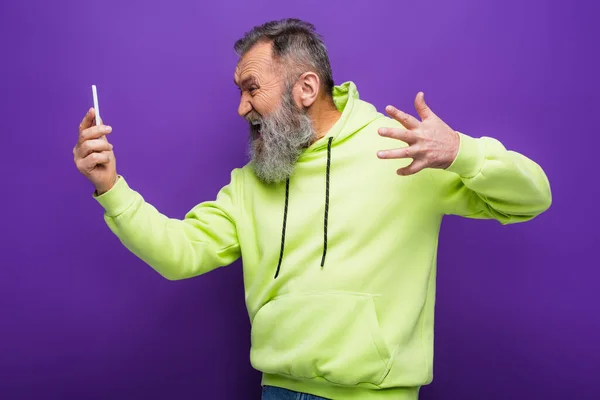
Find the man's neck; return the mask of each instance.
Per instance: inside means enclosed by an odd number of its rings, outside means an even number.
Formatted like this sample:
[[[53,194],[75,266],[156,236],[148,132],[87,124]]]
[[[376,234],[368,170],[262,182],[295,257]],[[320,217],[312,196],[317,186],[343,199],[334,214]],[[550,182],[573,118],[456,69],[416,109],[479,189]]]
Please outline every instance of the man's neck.
[[[330,99],[320,99],[310,108],[309,114],[313,124],[313,127],[316,133],[316,141],[324,137],[335,124],[341,116],[342,114],[335,106]]]

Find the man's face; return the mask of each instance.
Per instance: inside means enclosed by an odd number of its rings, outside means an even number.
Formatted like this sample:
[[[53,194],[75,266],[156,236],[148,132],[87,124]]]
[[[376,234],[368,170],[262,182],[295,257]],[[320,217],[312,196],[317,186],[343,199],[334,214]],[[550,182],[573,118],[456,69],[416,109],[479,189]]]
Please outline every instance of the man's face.
[[[284,76],[281,66],[274,61],[271,56],[271,43],[258,43],[249,50],[241,59],[236,68],[234,79],[241,92],[241,100],[238,109],[239,116],[246,117],[250,113],[262,115],[266,115],[275,110],[280,101],[282,93],[284,80]]]
[[[295,163],[304,148],[308,147],[314,139],[314,133],[310,119],[305,110],[297,106],[292,91],[294,82],[289,82],[289,74],[282,65],[271,58],[271,43],[259,43],[252,48],[242,57],[236,69],[234,79],[240,89],[241,95],[238,113],[248,121],[250,126],[250,146],[249,151],[254,169],[259,179],[267,183],[280,182],[288,178],[293,172]]]

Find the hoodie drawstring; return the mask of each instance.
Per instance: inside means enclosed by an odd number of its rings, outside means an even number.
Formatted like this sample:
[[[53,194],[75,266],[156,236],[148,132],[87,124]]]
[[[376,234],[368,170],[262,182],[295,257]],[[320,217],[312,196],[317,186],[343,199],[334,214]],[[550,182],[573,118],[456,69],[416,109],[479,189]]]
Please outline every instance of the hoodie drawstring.
[[[287,216],[288,203],[289,197],[289,177],[286,181],[285,200],[284,212],[282,232],[281,243],[280,254],[277,269],[275,274],[274,279],[278,276],[280,268],[282,262],[284,247]]]
[[[331,146],[333,138],[334,137],[330,137],[328,142],[327,153],[327,158],[326,181],[326,192],[325,203],[324,226],[324,246],[321,264],[322,268],[324,265],[327,249],[327,234],[328,220],[329,198],[329,194],[330,172],[331,150]]]
[[[327,233],[328,221],[329,199],[330,174],[331,156],[331,148],[333,137],[330,137],[328,141],[327,150],[326,182],[325,204],[324,223],[324,236],[323,253],[321,263],[321,267],[324,266],[327,249]],[[283,258],[287,217],[288,204],[289,200],[289,177],[286,181],[285,201],[283,221],[280,254],[279,259],[274,279],[278,277]]]

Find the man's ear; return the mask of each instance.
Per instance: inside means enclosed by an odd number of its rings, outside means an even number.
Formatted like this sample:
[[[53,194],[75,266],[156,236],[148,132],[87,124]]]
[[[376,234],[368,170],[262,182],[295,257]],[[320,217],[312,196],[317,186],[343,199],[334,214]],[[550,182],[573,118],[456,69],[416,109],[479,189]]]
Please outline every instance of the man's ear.
[[[315,102],[318,97],[320,88],[320,82],[319,78],[317,74],[309,71],[302,74],[297,81],[295,91],[296,92],[295,99],[299,106],[301,106],[304,108],[308,108]]]

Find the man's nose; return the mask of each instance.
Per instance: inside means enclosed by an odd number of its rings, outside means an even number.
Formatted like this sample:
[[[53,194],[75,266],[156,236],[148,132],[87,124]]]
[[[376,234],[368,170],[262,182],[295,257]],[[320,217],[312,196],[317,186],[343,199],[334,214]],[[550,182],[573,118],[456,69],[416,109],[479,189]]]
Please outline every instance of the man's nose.
[[[249,101],[248,101],[242,97],[240,101],[240,103],[238,107],[238,113],[241,117],[245,117],[252,109],[252,107]]]

